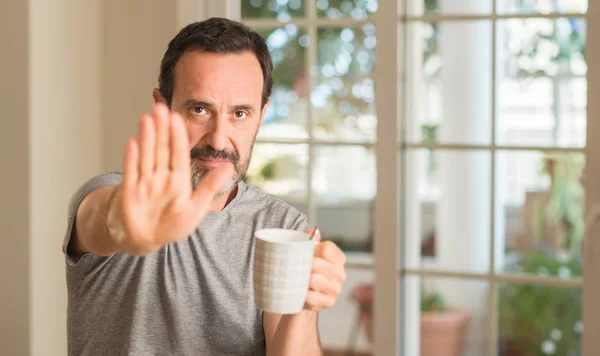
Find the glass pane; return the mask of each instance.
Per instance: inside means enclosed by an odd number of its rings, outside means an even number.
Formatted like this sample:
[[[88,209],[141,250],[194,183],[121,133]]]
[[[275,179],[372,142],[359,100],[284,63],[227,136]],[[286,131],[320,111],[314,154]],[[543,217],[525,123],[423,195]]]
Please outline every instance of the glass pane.
[[[326,17],[330,19],[337,19],[345,17],[350,17],[354,20],[365,20],[373,15],[377,11],[378,5],[378,0],[316,0],[317,11],[318,17]]]
[[[307,213],[306,199],[307,195],[307,184],[308,146],[305,144],[279,144],[257,143],[254,146],[252,157],[245,180],[250,185],[272,195],[276,196],[293,205],[305,214]]]
[[[584,191],[582,183],[584,172],[584,155],[577,153],[552,153],[548,154],[532,151],[499,151],[497,155],[497,189],[496,198],[504,213],[496,221],[496,233],[502,245],[504,253],[499,262],[498,270],[511,273],[516,272],[528,273],[544,276],[550,275],[562,278],[570,278],[580,274],[584,223]],[[579,265],[579,271],[566,269],[560,266],[573,263]]]
[[[323,235],[323,239],[330,240],[338,244],[342,250],[349,252],[370,252],[372,243],[372,206],[376,191],[376,178],[375,155],[374,149],[368,149],[362,146],[316,146],[313,178],[313,189],[317,212],[317,223]]]
[[[586,120],[587,88],[586,75],[587,67],[584,55],[586,35],[586,26],[582,19],[514,19],[500,21],[498,29],[498,68],[497,72],[498,114],[497,142],[504,145],[550,146],[567,147],[584,147],[586,140]]]
[[[372,287],[374,279],[374,272],[370,271],[347,268],[346,273],[347,278],[338,297],[334,306],[319,313],[319,334],[323,350],[323,356],[336,356],[343,355],[364,356],[371,355],[373,316],[371,306],[373,299]]]
[[[586,13],[588,8],[588,0],[497,0],[497,5],[498,13],[503,14],[523,14],[540,13],[544,14],[553,13]]]
[[[487,281],[434,278],[424,278],[408,275],[402,278],[403,342],[403,355],[442,356],[477,356],[486,355],[489,343],[488,336],[488,306],[489,285]]]
[[[263,18],[276,19],[281,22],[287,22],[293,17],[302,17],[305,13],[305,0],[241,0],[241,14],[243,19],[258,19]]]
[[[491,164],[490,153],[482,150],[472,151],[454,151],[450,150],[434,151],[420,149],[407,151],[404,157],[405,165],[403,180],[405,185],[404,193],[404,260],[406,268],[427,268],[442,270],[485,273],[489,270],[491,233],[490,234],[491,218]]]
[[[271,98],[271,103],[267,111],[264,122],[257,137],[274,139],[287,138],[297,138],[304,139],[308,137],[306,125],[307,121],[308,90],[306,80],[305,63],[308,43],[308,39],[304,29],[300,29],[295,25],[289,24],[282,28],[258,30],[259,34],[267,40],[274,65],[273,72],[274,83]]]
[[[376,132],[376,122],[374,98],[374,81],[372,77],[372,73],[375,62],[375,54],[374,50],[376,45],[375,28],[372,24],[365,24],[358,28],[323,28],[318,30],[317,82],[311,96],[311,102],[315,111],[315,119],[314,136],[323,139],[342,139],[356,141],[374,141]]]
[[[434,143],[489,144],[491,140],[491,127],[492,49],[491,45],[492,29],[491,21],[427,23],[413,23],[408,25],[407,56],[405,63],[406,94],[409,105],[406,106],[404,123],[406,139],[411,142]]]
[[[407,13],[411,16],[419,16],[433,14],[451,15],[455,14],[468,15],[486,15],[492,13],[492,0],[419,0],[413,1],[406,1]]]
[[[499,328],[499,340],[498,355],[503,356],[523,355],[540,356],[556,355],[577,356],[582,355],[581,341],[583,329],[581,310],[582,293],[580,289],[575,289],[522,284],[515,285],[509,284],[503,284],[498,287]]]

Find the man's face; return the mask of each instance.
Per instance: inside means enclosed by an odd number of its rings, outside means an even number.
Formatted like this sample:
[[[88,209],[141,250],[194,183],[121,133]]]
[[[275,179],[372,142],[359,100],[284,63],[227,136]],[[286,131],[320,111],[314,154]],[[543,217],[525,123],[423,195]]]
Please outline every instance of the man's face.
[[[191,147],[192,167],[192,181],[195,188],[210,169],[222,165],[233,164],[235,169],[230,181],[218,195],[228,193],[243,177],[247,171],[255,138],[268,105],[261,107],[263,77],[260,65],[255,55],[249,51],[239,54],[221,54],[198,51],[190,51],[183,54],[176,65],[173,95],[171,109],[180,113],[185,120]]]

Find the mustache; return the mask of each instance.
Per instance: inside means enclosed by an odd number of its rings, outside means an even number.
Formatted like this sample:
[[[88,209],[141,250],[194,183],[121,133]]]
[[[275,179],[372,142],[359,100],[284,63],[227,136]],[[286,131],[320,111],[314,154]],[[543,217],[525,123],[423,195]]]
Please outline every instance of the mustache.
[[[202,146],[198,147],[194,147],[191,151],[191,159],[217,159],[228,160],[235,164],[239,161],[239,156],[236,151],[222,150],[217,150],[210,146]]]

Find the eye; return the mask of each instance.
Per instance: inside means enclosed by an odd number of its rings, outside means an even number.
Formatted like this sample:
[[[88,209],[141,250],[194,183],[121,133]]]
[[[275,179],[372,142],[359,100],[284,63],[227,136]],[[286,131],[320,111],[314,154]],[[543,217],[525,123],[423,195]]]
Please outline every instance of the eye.
[[[193,115],[205,115],[207,114],[207,110],[201,106],[195,106],[190,109],[190,110]]]
[[[239,110],[234,112],[234,116],[236,120],[242,120],[244,119],[249,115],[244,111]]]

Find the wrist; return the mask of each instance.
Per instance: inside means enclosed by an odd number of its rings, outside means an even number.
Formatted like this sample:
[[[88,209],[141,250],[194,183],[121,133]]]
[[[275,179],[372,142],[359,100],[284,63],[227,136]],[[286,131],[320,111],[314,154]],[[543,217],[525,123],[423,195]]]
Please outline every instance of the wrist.
[[[283,317],[285,317],[291,320],[297,320],[301,321],[308,320],[315,320],[317,317],[318,313],[319,312],[310,310],[304,309],[303,310],[297,313],[293,314],[284,314]]]
[[[283,314],[281,320],[278,326],[284,329],[287,329],[287,332],[282,330],[281,333],[286,334],[291,331],[293,335],[294,334],[299,331],[307,337],[311,338],[312,334],[317,334],[317,322],[318,312],[314,311],[306,310],[302,310],[301,312],[294,314]]]

